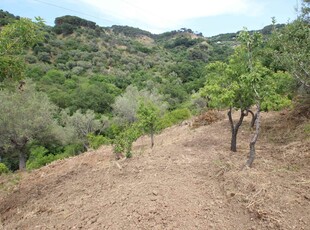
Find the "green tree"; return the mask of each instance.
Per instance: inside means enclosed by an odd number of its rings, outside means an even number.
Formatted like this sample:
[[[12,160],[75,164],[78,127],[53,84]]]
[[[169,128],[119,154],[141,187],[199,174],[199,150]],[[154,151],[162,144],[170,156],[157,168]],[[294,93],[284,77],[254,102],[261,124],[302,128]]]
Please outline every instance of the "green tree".
[[[10,150],[15,153],[18,153],[19,157],[19,169],[21,170],[25,169],[27,156],[26,145],[32,140],[36,139],[49,138],[56,135],[55,130],[57,126],[53,118],[56,112],[56,107],[52,104],[44,93],[36,92],[34,87],[30,82],[26,82],[22,89],[18,91],[12,92],[5,90],[0,91],[0,147],[6,150]]]
[[[132,146],[133,142],[137,140],[142,134],[141,130],[138,123],[137,122],[130,124],[121,132],[118,135],[115,139],[114,142],[114,148],[113,150],[117,159],[121,159],[123,152],[127,158],[130,158],[132,155]]]
[[[132,123],[136,121],[137,119],[136,114],[138,107],[138,101],[140,97],[140,94],[137,88],[131,85],[127,87],[125,92],[121,95],[116,98],[115,102],[112,107],[113,107],[113,111],[116,116],[123,121],[127,123]]]
[[[255,156],[255,144],[258,137],[260,122],[260,111],[263,110],[277,109],[289,105],[290,100],[287,97],[285,90],[281,89],[282,85],[278,83],[283,82],[283,78],[289,79],[289,75],[285,74],[276,74],[265,67],[259,62],[259,51],[261,48],[260,44],[262,42],[260,34],[250,34],[246,31],[242,31],[239,36],[240,46],[236,48],[234,53],[227,64],[220,62],[209,64],[207,68],[208,75],[206,85],[200,91],[201,96],[208,98],[208,107],[224,108],[229,107],[228,117],[230,122],[232,135],[231,142],[231,150],[235,152],[237,149],[237,134],[245,116],[249,113],[251,106],[256,105],[257,110],[255,118],[256,126],[255,134],[250,144],[250,158],[246,165],[251,166]],[[233,108],[240,110],[240,117],[235,125],[231,114]]]
[[[38,42],[43,40],[43,35],[42,28],[44,24],[42,19],[38,18],[36,23],[31,21],[30,19],[22,18],[20,20],[16,20],[13,22],[3,27],[0,31],[0,82],[6,79],[13,79],[17,80],[21,78],[25,69],[25,62],[21,55],[25,49],[30,48]]]
[[[150,135],[151,139],[151,147],[155,146],[154,145],[154,135],[157,130],[158,132],[158,127],[160,119],[159,119],[161,114],[160,111],[159,107],[150,101],[146,102],[141,102],[138,109],[137,113],[139,125],[140,127],[144,132],[145,133]]]
[[[248,110],[254,102],[252,97],[249,97],[249,94],[251,94],[251,90],[246,87],[240,76],[242,73],[239,71],[234,72],[229,64],[219,62],[208,64],[207,69],[208,74],[207,76],[207,80],[205,85],[200,91],[201,96],[208,99],[208,107],[215,108],[225,108],[229,107],[228,115],[231,127],[231,131],[232,135],[231,140],[231,151],[236,152],[237,150],[237,135],[244,118],[247,114]],[[235,109],[240,110],[240,116],[238,121],[234,124],[232,117],[232,110]]]
[[[294,21],[288,24],[282,29],[274,29],[272,36],[271,42],[274,49],[274,57],[276,61],[288,71],[289,71],[296,80],[300,86],[302,86],[308,94],[310,91],[310,36],[309,5],[309,1],[304,1],[304,5],[302,9],[302,14]]]
[[[303,0],[302,2],[301,15],[302,19],[306,22],[310,23],[310,0]]]
[[[61,121],[62,119],[62,124],[68,128],[73,130],[74,133],[77,140],[81,142],[86,150],[87,150],[89,146],[89,142],[88,135],[93,134],[97,131],[98,131],[102,130],[104,126],[102,121],[104,120],[102,119],[97,119],[96,114],[91,110],[87,110],[84,114],[80,111],[82,110],[77,110],[71,117],[68,112],[69,111],[64,110],[63,112],[62,110],[62,114]]]
[[[70,107],[74,110],[81,109],[85,111],[89,109],[99,113],[111,112],[111,105],[114,101],[115,96],[119,93],[120,90],[112,84],[107,83],[103,82],[93,81],[87,81],[81,78],[81,82],[71,95],[72,99]]]
[[[161,111],[165,111],[167,107],[167,102],[166,104],[163,100],[163,96],[161,95],[155,90],[152,92],[145,90],[141,90],[139,91],[137,87],[130,85],[126,88],[126,89],[124,93],[116,98],[115,102],[112,106],[113,108],[113,112],[116,116],[117,120],[118,120],[122,123],[132,123],[136,121],[137,121],[138,117],[137,118],[137,113],[139,106],[139,104],[142,100],[143,102],[150,101],[157,106],[160,110]]]

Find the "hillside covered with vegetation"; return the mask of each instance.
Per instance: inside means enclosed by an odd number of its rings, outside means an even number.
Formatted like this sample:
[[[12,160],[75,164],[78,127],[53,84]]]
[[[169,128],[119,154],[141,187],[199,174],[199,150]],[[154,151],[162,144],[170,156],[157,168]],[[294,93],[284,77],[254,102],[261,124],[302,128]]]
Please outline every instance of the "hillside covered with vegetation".
[[[143,134],[151,135],[150,145],[154,146],[154,135],[164,129],[209,109],[227,109],[232,133],[231,150],[236,152],[237,136],[238,130],[245,116],[252,114],[252,126],[257,125],[251,144],[251,156],[254,161],[256,140],[259,132],[260,112],[292,107],[298,98],[299,105],[303,105],[302,116],[309,116],[309,48],[310,33],[309,26],[309,2],[304,0],[303,10],[298,19],[286,25],[276,25],[275,22],[259,31],[241,31],[235,34],[225,34],[207,38],[186,28],[157,35],[149,32],[127,26],[100,27],[93,22],[74,16],[64,16],[55,19],[55,27],[47,26],[39,17],[35,23],[28,19],[17,17],[7,12],[0,11],[0,99],[0,170],[35,169],[55,160],[75,155],[104,144],[113,144],[116,157],[132,157],[132,143]],[[233,108],[241,111],[238,122],[234,123],[231,116]]]

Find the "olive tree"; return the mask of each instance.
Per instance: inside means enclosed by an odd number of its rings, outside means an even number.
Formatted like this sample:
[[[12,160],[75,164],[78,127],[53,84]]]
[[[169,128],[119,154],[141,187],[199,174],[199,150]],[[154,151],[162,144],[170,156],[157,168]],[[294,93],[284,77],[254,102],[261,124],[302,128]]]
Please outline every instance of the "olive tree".
[[[91,110],[88,110],[84,113],[81,112],[81,110],[78,110],[70,116],[70,115],[67,110],[63,110],[61,114],[61,121],[62,125],[68,129],[70,129],[73,131],[75,140],[82,143],[85,149],[88,149],[89,145],[88,140],[88,138],[87,138],[89,134],[93,134],[97,131],[103,130],[104,126],[103,122],[105,118],[106,117],[98,118],[97,118],[95,113]]]
[[[21,170],[25,169],[27,157],[26,146],[31,140],[47,137],[54,136],[57,126],[57,125],[53,118],[57,111],[57,107],[51,103],[47,96],[43,93],[35,91],[34,86],[27,81],[22,90],[13,91],[5,90],[0,91],[0,148],[7,150],[11,149],[11,151],[19,154],[19,169]]]
[[[124,93],[116,98],[115,102],[112,106],[113,108],[113,112],[121,123],[129,123],[129,124],[134,122],[138,120],[137,113],[140,101],[144,101],[142,102],[150,101],[157,106],[160,110],[161,111],[165,111],[168,107],[166,102],[164,102],[163,97],[163,96],[159,94],[155,89],[151,92],[146,90],[141,90],[139,91],[137,87],[131,85],[126,88],[126,89]]]

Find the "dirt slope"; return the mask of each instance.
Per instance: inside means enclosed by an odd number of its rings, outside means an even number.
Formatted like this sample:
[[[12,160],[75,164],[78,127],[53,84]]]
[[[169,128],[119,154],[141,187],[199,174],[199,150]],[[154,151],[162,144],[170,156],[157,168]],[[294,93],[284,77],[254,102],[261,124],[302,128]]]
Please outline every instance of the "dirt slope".
[[[253,169],[240,170],[246,159],[250,131],[247,120],[239,134],[239,150],[237,154],[230,154],[229,149],[230,132],[227,119],[194,129],[187,126],[176,126],[168,129],[156,137],[154,149],[149,149],[149,139],[145,137],[138,140],[134,148],[135,156],[131,159],[114,161],[110,147],[103,147],[96,151],[86,153],[76,157],[56,162],[33,172],[21,174],[20,183],[9,193],[0,197],[0,229],[253,229],[310,229],[310,145],[309,138],[296,138],[292,140],[280,138],[273,133],[272,126],[283,119],[278,113],[272,121],[266,121],[274,114],[263,114],[263,134],[257,144],[257,157]],[[280,140],[286,140],[283,144]]]

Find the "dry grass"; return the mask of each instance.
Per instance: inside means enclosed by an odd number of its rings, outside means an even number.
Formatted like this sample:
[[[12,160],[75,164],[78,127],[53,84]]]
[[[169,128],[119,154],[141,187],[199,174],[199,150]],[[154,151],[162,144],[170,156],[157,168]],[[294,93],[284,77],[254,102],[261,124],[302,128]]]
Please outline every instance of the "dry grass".
[[[285,111],[281,113],[272,113],[264,114],[264,119],[262,125],[262,131],[260,137],[260,141],[257,145],[257,158],[252,169],[247,168],[241,169],[245,162],[246,150],[242,150],[237,154],[232,156],[224,155],[221,156],[221,163],[217,164],[218,168],[218,172],[216,175],[222,186],[223,192],[233,205],[247,210],[252,216],[253,220],[257,220],[259,224],[259,229],[305,229],[296,226],[303,226],[310,221],[309,217],[310,211],[310,178],[309,174],[310,156],[310,139],[305,127],[309,126],[309,121],[303,117],[297,119],[294,113],[297,111]]]
[[[197,128],[201,126],[209,125],[217,121],[222,120],[224,119],[225,115],[221,112],[213,110],[209,110],[209,111],[203,113],[193,119],[191,123],[191,127],[193,128]]]

